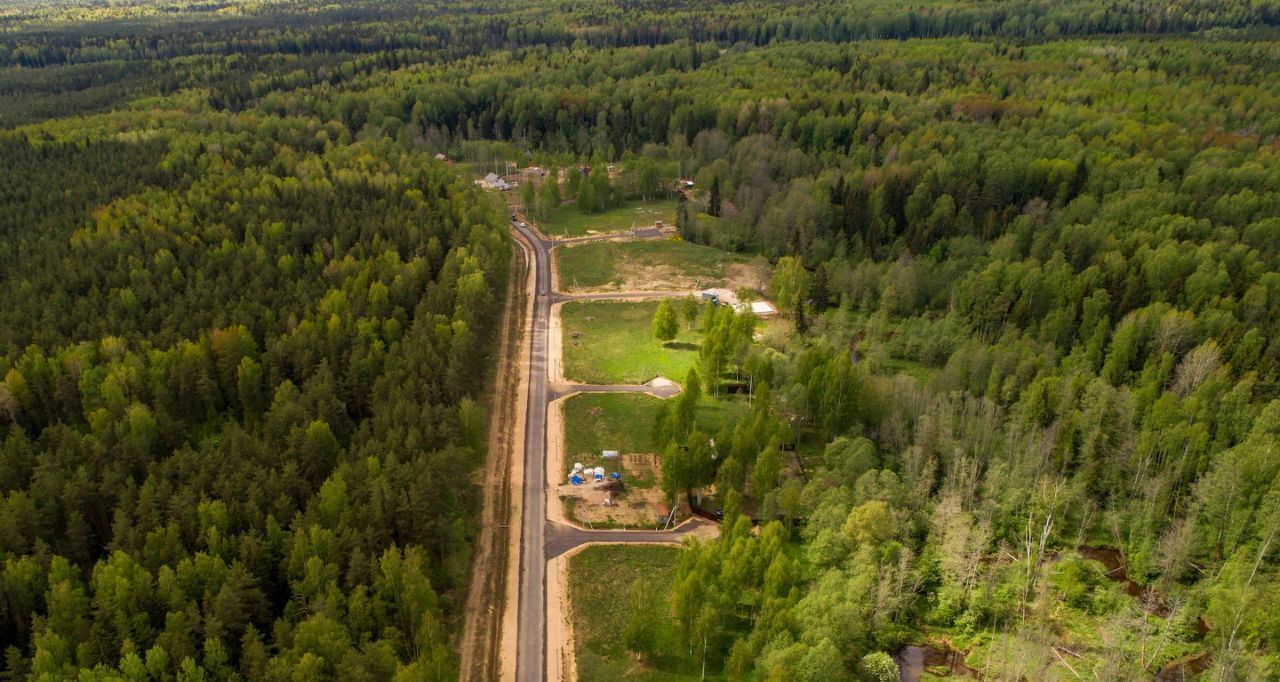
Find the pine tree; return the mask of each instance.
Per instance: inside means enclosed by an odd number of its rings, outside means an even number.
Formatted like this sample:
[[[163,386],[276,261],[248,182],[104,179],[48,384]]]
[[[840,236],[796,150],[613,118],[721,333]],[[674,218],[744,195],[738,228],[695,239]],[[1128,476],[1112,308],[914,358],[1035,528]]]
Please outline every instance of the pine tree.
[[[688,199],[684,192],[678,193],[676,213],[676,225],[677,231],[683,238],[688,239],[689,227],[689,220],[686,214],[688,207]]]
[[[809,293],[810,299],[819,311],[825,309],[830,303],[830,295],[828,283],[828,278],[825,263],[816,269]]]
[[[713,180],[710,188],[707,213],[714,217],[719,217],[721,213],[720,179],[717,175]]]

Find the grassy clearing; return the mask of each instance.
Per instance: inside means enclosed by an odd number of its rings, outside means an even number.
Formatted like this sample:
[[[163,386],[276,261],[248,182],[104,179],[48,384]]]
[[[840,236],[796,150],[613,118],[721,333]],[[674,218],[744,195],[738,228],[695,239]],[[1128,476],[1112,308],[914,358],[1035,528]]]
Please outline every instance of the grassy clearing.
[[[653,438],[653,425],[662,403],[661,399],[641,394],[581,394],[567,399],[564,407],[565,451],[563,475],[567,476],[574,462],[596,462],[604,449],[612,449],[624,453],[658,453],[658,447]],[[718,400],[705,396],[698,407],[697,418],[698,427],[709,434],[717,434],[725,425],[731,425],[746,415],[749,408],[744,399]],[[629,486],[643,488],[655,486],[659,481],[638,477],[621,464],[616,464],[623,472]]]
[[[704,396],[699,404],[696,419],[697,428],[711,436],[715,436],[727,427],[731,430],[738,421],[744,419],[748,416],[750,408],[745,397],[725,397],[719,400],[708,397]]]
[[[569,590],[577,651],[578,678],[582,680],[637,680],[647,682],[684,682],[700,679],[697,661],[683,655],[673,624],[668,617],[661,619],[656,639],[656,656],[639,664],[624,650],[623,635],[626,624],[628,595],[636,579],[647,581],[663,599],[663,603],[653,605],[665,615],[671,610],[669,591],[680,550],[672,547],[648,546],[592,546],[569,559]],[[722,676],[708,675],[706,680],[720,680]]]
[[[567,399],[565,406],[565,431],[566,451],[570,457],[588,453],[596,455],[603,449],[614,449],[624,453],[656,453],[656,445],[653,440],[653,425],[658,411],[662,403],[661,399],[641,394],[582,394]]]
[[[673,343],[664,344],[653,338],[650,325],[659,302],[576,301],[567,303],[561,308],[565,377],[571,380],[599,384],[642,384],[660,375],[680,382],[697,362],[701,333],[683,328]]]
[[[608,287],[626,290],[663,289],[721,286],[727,283],[726,266],[741,259],[718,249],[673,239],[669,240],[626,242],[597,242],[559,249],[557,253],[562,290],[573,291],[588,288]]]
[[[657,398],[641,394],[581,394],[568,399],[564,407],[565,441],[566,455],[563,462],[563,475],[567,477],[574,462],[585,462],[591,465],[601,461],[601,451],[607,449],[617,450],[621,453],[656,453],[656,446],[653,440],[653,426],[662,401]],[[621,471],[628,488],[645,489],[654,487],[658,482],[648,466],[640,470],[631,470],[624,459],[604,463],[607,469]]]
[[[894,374],[903,374],[911,377],[923,383],[927,382],[933,378],[939,371],[920,362],[904,359],[888,358],[884,364],[884,369],[887,373]]]
[[[647,227],[660,220],[667,225],[674,225],[676,216],[676,199],[663,199],[649,202],[631,201],[620,207],[593,214],[583,214],[574,204],[563,205],[552,212],[548,219],[539,222],[539,226],[548,237],[572,237],[589,235],[593,231],[599,233],[625,231],[637,227]]]

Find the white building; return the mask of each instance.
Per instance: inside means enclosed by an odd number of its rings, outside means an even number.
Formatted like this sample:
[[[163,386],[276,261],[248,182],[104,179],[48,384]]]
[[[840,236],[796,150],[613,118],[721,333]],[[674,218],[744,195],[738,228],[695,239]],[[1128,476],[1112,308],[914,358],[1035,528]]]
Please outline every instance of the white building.
[[[732,307],[738,312],[750,312],[763,319],[777,316],[778,310],[771,303],[763,299],[746,302],[740,301],[736,293],[732,290],[721,288],[713,288],[702,291],[701,299],[711,301],[717,304]]]
[[[483,187],[489,189],[493,189],[505,191],[510,190],[513,186],[500,176],[490,171],[479,183]]]
[[[777,315],[778,311],[770,302],[763,300],[757,300],[749,303],[749,309],[757,317],[763,319],[769,318]],[[747,304],[740,304],[739,309],[741,310],[742,306],[746,306]]]

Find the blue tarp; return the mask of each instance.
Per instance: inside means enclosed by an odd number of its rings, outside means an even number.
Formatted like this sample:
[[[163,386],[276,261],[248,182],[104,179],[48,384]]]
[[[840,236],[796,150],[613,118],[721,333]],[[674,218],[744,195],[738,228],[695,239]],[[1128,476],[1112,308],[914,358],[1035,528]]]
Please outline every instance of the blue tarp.
[[[621,476],[619,472],[614,472],[610,474],[611,478],[612,478],[616,480],[620,480]]]
[[[584,482],[582,476],[576,475],[571,476],[570,481],[573,485],[580,485]]]

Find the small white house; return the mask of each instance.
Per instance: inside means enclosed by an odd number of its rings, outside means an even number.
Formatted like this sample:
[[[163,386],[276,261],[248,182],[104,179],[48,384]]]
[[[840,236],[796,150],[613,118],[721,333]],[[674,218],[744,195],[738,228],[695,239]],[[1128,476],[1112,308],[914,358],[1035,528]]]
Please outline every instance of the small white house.
[[[494,189],[504,191],[511,189],[512,185],[496,173],[490,172],[481,180],[480,184],[487,189]]]

